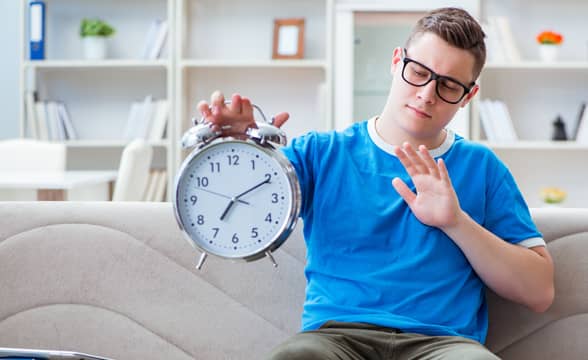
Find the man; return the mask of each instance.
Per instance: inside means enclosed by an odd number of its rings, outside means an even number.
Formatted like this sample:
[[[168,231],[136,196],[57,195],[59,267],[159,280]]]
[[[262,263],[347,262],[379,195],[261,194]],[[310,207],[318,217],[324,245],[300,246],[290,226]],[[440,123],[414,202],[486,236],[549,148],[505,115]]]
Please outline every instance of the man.
[[[465,106],[478,92],[477,79],[485,61],[484,35],[478,23],[465,11],[453,7],[434,10],[418,21],[405,46],[394,49],[391,67],[393,79],[387,103],[379,116],[353,125],[341,132],[312,133],[293,140],[283,151],[295,167],[302,188],[304,229],[307,248],[307,286],[301,332],[274,350],[269,358],[279,359],[496,359],[483,345],[487,329],[487,310],[484,295],[485,285],[506,298],[542,313],[549,307],[554,298],[553,263],[513,178],[503,163],[487,148],[467,141],[445,128],[459,108]],[[231,125],[232,131],[241,132],[253,123],[251,102],[235,94],[230,105],[225,105],[222,94],[214,93],[211,107],[205,102],[199,103],[199,110],[214,126]],[[282,112],[275,117],[275,124],[281,126],[289,116]]]

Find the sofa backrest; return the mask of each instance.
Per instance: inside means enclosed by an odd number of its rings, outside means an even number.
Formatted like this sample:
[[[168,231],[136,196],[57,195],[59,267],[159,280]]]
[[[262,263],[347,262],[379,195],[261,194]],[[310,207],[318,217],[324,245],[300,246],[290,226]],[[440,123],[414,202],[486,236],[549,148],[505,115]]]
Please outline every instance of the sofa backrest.
[[[274,268],[270,262],[232,263],[210,256],[201,272],[195,269],[199,253],[182,236],[177,226],[170,203],[77,203],[73,202],[0,203],[0,347],[25,347],[80,351],[120,359],[255,359],[298,330],[305,286],[303,273],[304,245],[298,233],[288,240],[274,255],[279,268]]]
[[[251,263],[233,263],[210,256],[201,271],[194,269],[199,253],[184,239],[177,227],[170,203],[77,203],[73,202],[21,203],[0,203],[0,347],[26,347],[81,351],[121,359],[257,359],[299,329],[305,284],[304,273],[305,249],[299,226],[292,236],[274,255],[279,266],[275,270],[269,261],[262,260]],[[491,322],[488,346],[506,359],[532,358],[537,359],[576,358],[588,350],[583,329],[588,329],[588,292],[586,279],[588,271],[588,210],[542,209],[533,213],[547,240],[556,264],[556,301],[548,313],[536,314],[489,294]],[[552,356],[568,353],[573,356]]]
[[[588,352],[588,279],[588,209],[556,208],[531,208],[534,221],[543,235],[555,265],[555,301],[546,313],[537,314],[521,306],[503,299],[488,290],[489,312],[489,330],[486,345],[503,359],[586,359]]]

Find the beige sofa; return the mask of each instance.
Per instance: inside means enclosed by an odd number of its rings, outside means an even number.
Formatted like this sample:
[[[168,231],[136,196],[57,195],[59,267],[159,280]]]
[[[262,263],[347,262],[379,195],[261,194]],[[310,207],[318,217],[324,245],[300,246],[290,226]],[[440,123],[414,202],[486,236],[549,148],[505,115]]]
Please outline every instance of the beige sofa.
[[[275,270],[269,261],[262,260],[252,263],[233,263],[210,257],[201,272],[194,269],[198,254],[179,233],[170,203],[0,203],[0,347],[27,347],[82,351],[120,359],[256,359],[298,330],[305,283],[303,269],[305,253],[299,230],[274,254],[279,267]],[[588,210],[572,209],[534,209],[533,214],[548,243],[556,264],[556,297],[554,305],[545,314],[537,314],[490,295],[490,327],[488,346],[505,359],[585,359],[588,355]]]

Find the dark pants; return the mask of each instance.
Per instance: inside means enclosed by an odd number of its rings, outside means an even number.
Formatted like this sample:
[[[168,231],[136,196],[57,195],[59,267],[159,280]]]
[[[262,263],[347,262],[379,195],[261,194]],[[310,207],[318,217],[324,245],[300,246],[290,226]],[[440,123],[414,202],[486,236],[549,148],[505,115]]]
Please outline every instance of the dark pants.
[[[421,360],[434,359],[462,359],[467,360],[490,359],[494,360],[500,359],[478,342],[463,337],[451,336],[429,336],[411,333],[403,333],[397,330],[363,323],[348,323],[329,321],[318,330],[299,333],[274,349],[267,359],[276,360],[348,360],[394,360],[417,359]]]

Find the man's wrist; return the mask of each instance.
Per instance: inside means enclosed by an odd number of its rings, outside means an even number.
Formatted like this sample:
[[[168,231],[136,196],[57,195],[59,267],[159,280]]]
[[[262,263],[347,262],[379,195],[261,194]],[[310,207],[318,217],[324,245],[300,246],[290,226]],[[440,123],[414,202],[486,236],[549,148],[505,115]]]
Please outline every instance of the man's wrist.
[[[440,227],[441,230],[448,235],[458,230],[464,226],[468,221],[470,218],[468,214],[460,208],[456,213],[456,214],[453,221],[444,226]]]

